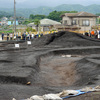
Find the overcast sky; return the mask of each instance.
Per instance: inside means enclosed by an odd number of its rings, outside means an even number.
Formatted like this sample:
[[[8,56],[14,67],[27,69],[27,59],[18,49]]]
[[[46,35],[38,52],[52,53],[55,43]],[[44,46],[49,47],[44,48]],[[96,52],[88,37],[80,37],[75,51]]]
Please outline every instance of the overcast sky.
[[[100,5],[100,0],[16,0],[17,7],[28,8],[35,8],[41,6],[48,6],[53,7],[63,4],[79,4],[87,6],[87,5],[96,4]],[[0,0],[0,7],[6,7],[4,8],[11,7],[12,9],[14,0]]]

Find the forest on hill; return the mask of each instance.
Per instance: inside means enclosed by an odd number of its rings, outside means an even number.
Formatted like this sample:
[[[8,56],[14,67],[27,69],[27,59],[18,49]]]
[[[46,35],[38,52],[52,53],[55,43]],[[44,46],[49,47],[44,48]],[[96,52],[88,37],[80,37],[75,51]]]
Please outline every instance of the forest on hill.
[[[90,12],[91,13],[100,15],[100,5],[94,5],[96,4],[93,5],[85,6],[77,4],[70,5],[68,4],[62,4],[64,5],[60,5],[55,7],[48,7],[44,6],[36,8],[16,8],[16,12],[17,14],[15,15],[24,17],[29,18],[29,17],[31,14],[35,15],[39,14],[40,15],[47,15],[45,16],[49,15],[49,13],[56,10],[57,11],[76,11],[80,12],[81,11]],[[6,13],[10,15],[13,15],[13,8],[0,8],[0,16],[2,14],[1,11]]]

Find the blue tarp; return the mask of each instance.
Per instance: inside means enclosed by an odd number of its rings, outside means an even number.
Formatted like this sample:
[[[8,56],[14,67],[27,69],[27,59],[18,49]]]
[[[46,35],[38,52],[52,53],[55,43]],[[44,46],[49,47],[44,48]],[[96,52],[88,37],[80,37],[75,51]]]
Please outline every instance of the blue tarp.
[[[8,25],[11,25],[11,21],[8,21]]]
[[[83,92],[80,90],[75,90],[78,91],[78,94],[75,95],[71,95],[61,98],[64,99],[77,96],[82,95],[80,94],[90,93],[90,91],[88,92]]]

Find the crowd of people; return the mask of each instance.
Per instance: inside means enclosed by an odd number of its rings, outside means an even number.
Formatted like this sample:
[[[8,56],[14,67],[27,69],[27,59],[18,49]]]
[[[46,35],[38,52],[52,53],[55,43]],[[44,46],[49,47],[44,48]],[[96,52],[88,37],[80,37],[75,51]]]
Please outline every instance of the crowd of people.
[[[100,30],[92,30],[90,31],[89,29],[89,32],[85,32],[84,35],[91,37],[91,38],[100,39]]]
[[[29,40],[34,39],[34,38],[43,36],[43,34],[37,34],[35,35],[34,33],[30,33],[24,32],[23,34],[21,33],[17,33],[15,34],[11,33],[7,33],[6,36],[3,32],[1,35],[3,41],[5,36],[5,40],[9,41],[10,40]]]
[[[37,33],[37,34],[25,32],[24,33],[18,32],[20,33],[17,32],[16,34],[12,33],[8,33],[6,34],[2,33],[1,36],[3,41],[4,39],[8,41],[11,40],[29,40],[39,37],[43,36],[43,33]],[[90,31],[83,33],[83,35],[89,36],[89,37],[97,39],[100,39],[100,30],[90,30],[92,31],[88,30]],[[54,32],[52,33],[57,33],[55,32]],[[49,34],[50,34],[50,33],[49,32]]]

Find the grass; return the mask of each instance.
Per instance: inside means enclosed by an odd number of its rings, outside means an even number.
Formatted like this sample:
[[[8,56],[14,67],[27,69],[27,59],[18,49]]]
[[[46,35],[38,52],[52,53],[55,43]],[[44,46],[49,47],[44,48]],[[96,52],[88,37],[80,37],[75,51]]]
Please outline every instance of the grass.
[[[0,31],[0,33],[13,33],[13,30],[9,30],[7,31]]]

